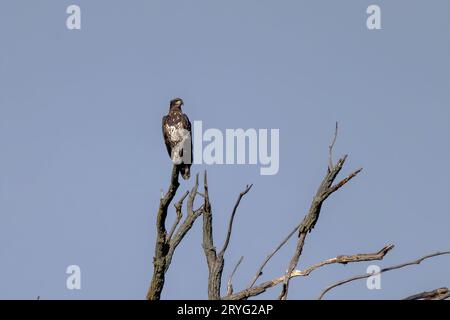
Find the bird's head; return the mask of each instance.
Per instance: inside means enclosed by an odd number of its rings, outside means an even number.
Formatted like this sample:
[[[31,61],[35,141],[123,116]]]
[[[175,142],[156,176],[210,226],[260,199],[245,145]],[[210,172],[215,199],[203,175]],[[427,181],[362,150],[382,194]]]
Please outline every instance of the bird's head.
[[[181,110],[181,107],[184,103],[182,99],[180,98],[175,98],[170,101],[170,108],[171,110],[175,108]]]

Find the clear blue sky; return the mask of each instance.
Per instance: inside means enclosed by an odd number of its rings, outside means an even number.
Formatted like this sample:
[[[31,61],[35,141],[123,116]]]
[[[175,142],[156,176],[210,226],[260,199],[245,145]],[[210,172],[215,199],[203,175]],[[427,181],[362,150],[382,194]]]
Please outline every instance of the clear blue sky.
[[[222,244],[227,221],[237,195],[249,182],[255,185],[239,207],[234,233],[226,256],[225,279],[241,255],[245,258],[235,277],[235,289],[240,290],[249,282],[260,263],[306,212],[327,165],[327,147],[337,120],[341,129],[334,156],[349,153],[349,161],[342,173],[364,166],[362,174],[327,201],[315,230],[308,238],[299,269],[336,255],[376,251],[390,242],[397,246],[379,265],[394,264],[450,247],[449,217],[450,58],[450,1],[437,1],[273,1],[202,1],[103,1],[10,1],[0,3],[0,298],[43,299],[144,299],[151,276],[155,236],[155,216],[161,187],[166,189],[171,167],[161,136],[161,118],[167,111],[170,98],[183,96],[190,120],[202,120],[205,128],[280,128],[280,171],[275,176],[260,176],[258,166],[193,166],[193,173],[208,169],[214,215],[215,237]],[[363,280],[332,291],[327,298],[393,299],[450,284],[450,257],[444,256],[407,269],[382,275],[382,290],[368,290]],[[174,256],[163,293],[163,299],[206,299],[207,269],[201,246],[201,224],[199,220]],[[328,266],[306,278],[291,281],[290,299],[314,299],[325,285],[355,274],[364,273],[369,262],[344,266]],[[261,280],[283,275],[295,245],[292,241],[272,260]],[[82,8],[82,30],[69,32],[66,27],[66,7],[76,3]],[[366,7],[375,3],[382,7],[382,30],[370,31],[366,28]],[[66,290],[66,267],[75,263],[82,269],[82,290]],[[279,288],[267,292],[262,298],[277,298]],[[193,185],[193,180],[181,184],[180,193]]]

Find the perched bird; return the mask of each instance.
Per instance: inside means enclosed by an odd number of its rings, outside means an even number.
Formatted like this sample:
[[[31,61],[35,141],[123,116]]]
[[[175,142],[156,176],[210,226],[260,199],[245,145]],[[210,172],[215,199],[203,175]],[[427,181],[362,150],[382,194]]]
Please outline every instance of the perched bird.
[[[182,98],[176,98],[170,101],[170,106],[168,114],[162,118],[162,128],[165,144],[170,157],[172,161],[177,167],[182,176],[186,181],[190,176],[190,168],[193,160],[192,149],[191,124],[189,119],[186,114],[183,113],[181,108],[184,104]]]

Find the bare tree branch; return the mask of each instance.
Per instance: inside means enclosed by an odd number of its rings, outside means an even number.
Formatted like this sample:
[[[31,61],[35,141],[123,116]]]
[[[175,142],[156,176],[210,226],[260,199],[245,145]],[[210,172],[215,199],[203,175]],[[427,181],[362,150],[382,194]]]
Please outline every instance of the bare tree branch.
[[[333,164],[332,155],[334,146],[337,138],[338,132],[338,122],[336,122],[335,127],[335,131],[333,139],[330,145],[329,146],[329,164],[328,169],[330,172],[333,168]]]
[[[151,283],[147,295],[147,300],[159,300],[164,285],[165,275],[170,265],[175,249],[190,229],[197,218],[203,211],[202,207],[196,210],[192,210],[198,184],[198,174],[197,176],[196,183],[190,194],[188,201],[188,215],[182,224],[178,226],[182,217],[182,204],[189,193],[185,193],[175,206],[177,217],[168,235],[165,225],[169,206],[175,196],[179,186],[178,176],[179,172],[175,164],[172,169],[171,180],[168,190],[161,199],[157,214],[157,236],[155,248],[155,253],[153,261],[154,268]]]
[[[295,269],[299,261],[307,235],[314,227],[319,217],[323,203],[330,195],[338,190],[359,173],[363,169],[359,169],[350,174],[349,176],[333,186],[333,183],[339,173],[343,167],[347,158],[347,154],[334,165],[331,163],[328,168],[327,172],[320,185],[313,200],[308,213],[304,218],[299,228],[299,237],[293,257],[292,257],[288,267],[283,285],[282,291],[280,292],[279,299],[283,300],[287,299],[290,278],[289,276]],[[330,148],[330,156],[335,140],[334,138]],[[337,135],[337,130],[334,134]]]
[[[330,194],[334,193],[336,191],[348,182],[363,170],[362,168],[359,169],[353,172],[345,178],[335,185],[331,186],[329,192]]]
[[[282,248],[297,231],[299,229],[300,225],[298,225],[289,233],[287,237],[283,239],[281,243],[275,248],[275,250],[270,253],[266,258],[258,269],[252,281],[248,286],[247,289],[249,289],[253,287],[257,280],[263,273],[264,272],[262,272],[264,268],[273,256]]]
[[[244,257],[242,255],[239,260],[235,266],[228,280],[227,287],[227,295],[231,295],[233,293],[233,289],[232,282],[234,275],[242,261]]]
[[[308,276],[315,270],[324,266],[331,264],[344,264],[360,262],[365,261],[382,260],[386,254],[394,248],[394,245],[387,245],[377,252],[375,253],[348,255],[341,255],[334,258],[328,259],[312,266],[302,271],[298,270],[295,270],[291,273],[289,278],[293,278],[303,276],[303,277]],[[284,282],[287,276],[285,275],[265,282],[254,287],[248,288],[237,293],[224,297],[223,299],[232,300],[239,300],[246,299],[253,296],[256,296],[264,292],[268,289],[277,285]]]
[[[382,249],[375,253],[364,254],[346,255],[337,256],[336,258],[329,259],[312,266],[308,268],[301,272],[301,276],[307,276],[313,271],[321,267],[326,265],[339,263],[340,264],[345,264],[364,261],[382,260],[387,253],[392,250],[395,246],[391,244],[384,247]],[[295,270],[294,273],[295,275]]]
[[[182,218],[182,206],[185,199],[189,194],[189,191],[186,191],[185,193],[177,203],[175,204],[174,205],[176,212],[177,216],[175,221],[171,228],[170,233],[169,231],[168,239],[171,239],[175,230],[179,223]]]
[[[399,269],[407,266],[420,264],[423,261],[430,258],[442,255],[450,254],[450,251],[446,251],[442,252],[439,252],[427,255],[413,261],[400,264],[388,267],[382,269],[378,272],[373,274],[367,273],[355,276],[338,282],[334,284],[329,286],[322,291],[318,298],[318,300],[322,299],[325,294],[334,288],[347,283],[357,280],[368,278],[372,276],[376,275],[393,270]]]
[[[178,175],[178,169],[176,165],[173,165],[170,184],[168,190],[164,196],[160,199],[160,203],[157,214],[157,236],[155,248],[155,255],[153,260],[154,270],[153,275],[147,297],[148,300],[159,300],[164,284],[165,278],[166,262],[165,258],[168,252],[169,248],[167,241],[167,233],[165,225],[167,214],[167,210],[169,205],[173,199],[179,186]]]
[[[212,215],[211,206],[209,198],[209,192],[207,178],[207,173],[205,170],[204,175],[204,198],[203,211],[204,209],[203,218],[203,248],[207,262],[208,268],[208,298],[211,300],[220,300],[220,293],[221,279],[223,268],[223,260],[219,262],[215,246],[214,245],[212,221]]]
[[[253,185],[252,183],[251,185],[247,185],[245,190],[239,194],[238,198],[235,204],[231,215],[229,220],[228,229],[225,241],[221,250],[219,254],[223,256],[225,252],[229,244],[229,243],[231,236],[233,223],[236,212],[242,198],[249,192]]]
[[[443,288],[439,288],[431,291],[419,293],[408,297],[403,300],[444,300],[450,298],[450,290],[447,289],[449,288],[444,287]]]
[[[197,218],[203,213],[203,206],[195,210],[194,209],[194,204],[197,193],[199,181],[198,179],[199,175],[197,173],[196,177],[195,184],[192,189],[189,193],[189,197],[187,203],[187,215],[185,219],[175,232],[173,237],[169,238],[170,244],[169,250],[166,259],[166,273],[169,267],[175,250],[178,246],[187,233],[192,227]]]
[[[212,220],[212,215],[207,179],[207,174],[205,170],[204,179],[204,193],[203,216],[203,247],[207,262],[208,268],[208,298],[211,300],[220,300],[220,292],[222,276],[224,265],[224,255],[229,243],[232,230],[233,220],[238,206],[243,196],[248,193],[252,185],[248,186],[239,196],[232,213],[229,224],[226,240],[221,251],[217,254],[216,249],[214,246]]]

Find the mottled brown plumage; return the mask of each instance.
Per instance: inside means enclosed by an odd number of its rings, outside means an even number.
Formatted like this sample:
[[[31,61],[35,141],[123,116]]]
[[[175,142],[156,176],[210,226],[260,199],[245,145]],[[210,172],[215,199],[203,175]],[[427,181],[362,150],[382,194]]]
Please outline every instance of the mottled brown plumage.
[[[184,104],[182,99],[177,98],[170,101],[169,113],[162,118],[162,128],[165,144],[171,160],[177,165],[180,173],[185,180],[189,179],[190,175],[190,168],[193,160],[191,132],[191,124],[187,115],[182,112],[181,107]]]

